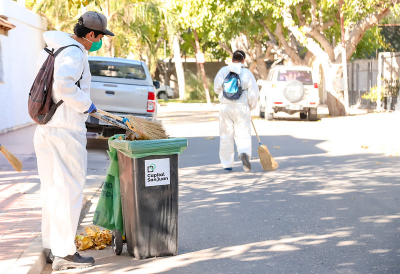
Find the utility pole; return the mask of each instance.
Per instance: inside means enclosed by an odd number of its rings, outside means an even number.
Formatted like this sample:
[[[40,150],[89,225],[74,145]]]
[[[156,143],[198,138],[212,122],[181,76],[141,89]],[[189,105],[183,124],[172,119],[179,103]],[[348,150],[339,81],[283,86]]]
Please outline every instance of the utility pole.
[[[167,76],[168,72],[167,72],[168,70],[166,60],[167,56],[166,55],[166,40],[164,40],[164,62],[163,60],[164,66],[164,85],[170,85],[169,80],[167,83]]]
[[[342,53],[342,57],[343,75],[344,95],[344,99],[345,115],[348,115],[349,101],[348,85],[347,74],[347,62],[346,45],[345,41],[344,20],[344,16],[342,6],[343,8],[343,0],[339,0],[340,11],[341,27],[341,32],[342,48],[343,46]]]

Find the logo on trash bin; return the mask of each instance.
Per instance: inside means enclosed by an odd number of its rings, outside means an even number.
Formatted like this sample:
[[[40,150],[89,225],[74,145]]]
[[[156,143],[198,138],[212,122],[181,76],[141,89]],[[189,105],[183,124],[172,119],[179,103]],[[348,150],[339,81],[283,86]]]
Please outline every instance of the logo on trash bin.
[[[163,159],[159,159],[145,160],[145,186],[148,187],[152,186],[169,185],[170,183],[170,170],[171,168],[170,164],[170,160],[169,158],[165,158]]]
[[[146,171],[150,172],[154,172],[156,168],[156,165],[154,164],[150,164],[152,165],[149,165],[147,169],[149,169]]]

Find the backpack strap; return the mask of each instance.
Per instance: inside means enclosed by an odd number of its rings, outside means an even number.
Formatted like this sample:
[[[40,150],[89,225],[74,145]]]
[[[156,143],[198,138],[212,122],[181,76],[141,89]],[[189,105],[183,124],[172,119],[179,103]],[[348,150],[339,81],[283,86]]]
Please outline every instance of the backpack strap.
[[[70,44],[72,45],[68,45],[60,48],[53,54],[55,58],[56,58],[61,51],[69,47],[73,46],[77,47],[83,52],[81,48],[77,45],[75,44]]]
[[[73,46],[77,47],[83,52],[81,48],[77,45],[73,44],[59,48],[55,53],[53,48],[52,51],[51,51],[46,48],[45,47],[45,51],[54,56],[54,58],[56,58],[62,50],[63,50],[69,47]],[[83,74],[83,70],[80,79],[74,84],[77,85],[80,89],[80,80],[82,80]],[[60,100],[56,105],[56,110],[63,102],[63,100]]]
[[[77,45],[76,44],[73,44],[69,45],[59,48],[56,52],[52,54],[54,57],[55,59],[61,52],[61,51],[69,47],[73,46],[77,47],[83,52],[81,48]],[[83,70],[80,78],[75,84],[76,85],[80,88],[80,80],[82,80],[83,74]],[[50,51],[48,50],[44,49],[48,52]],[[54,52],[54,49],[53,50]]]

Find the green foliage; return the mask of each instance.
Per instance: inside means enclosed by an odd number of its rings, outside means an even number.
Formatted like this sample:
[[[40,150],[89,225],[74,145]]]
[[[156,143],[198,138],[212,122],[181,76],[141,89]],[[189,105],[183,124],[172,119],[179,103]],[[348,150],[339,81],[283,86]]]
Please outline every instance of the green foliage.
[[[362,97],[364,99],[371,100],[371,102],[375,102],[378,101],[378,95],[379,90],[377,86],[375,86],[370,89],[370,92],[365,93]],[[382,101],[385,96],[386,92],[387,92],[385,88],[383,88],[385,87],[381,88],[381,93],[380,100]]]
[[[197,77],[197,76],[189,70],[185,72],[186,90],[186,97],[190,100],[205,100],[206,98],[205,90],[204,89],[203,82],[201,77]],[[213,82],[209,79],[207,77],[207,81],[211,98],[217,97],[215,93],[214,92],[214,87]]]
[[[382,79],[382,86],[380,90],[381,94],[379,98],[379,88],[376,86],[372,87],[369,92],[363,95],[362,98],[371,100],[371,102],[376,102],[380,97],[380,101],[383,101],[383,98],[388,97],[397,98],[399,93],[400,86],[400,82],[399,78],[396,78],[391,81]]]
[[[387,43],[387,39],[383,34],[382,29],[377,26],[367,30],[364,35],[362,39],[357,46],[355,51],[352,56],[352,59],[368,59],[376,56],[376,50],[379,49],[387,50],[390,49],[390,44]]]

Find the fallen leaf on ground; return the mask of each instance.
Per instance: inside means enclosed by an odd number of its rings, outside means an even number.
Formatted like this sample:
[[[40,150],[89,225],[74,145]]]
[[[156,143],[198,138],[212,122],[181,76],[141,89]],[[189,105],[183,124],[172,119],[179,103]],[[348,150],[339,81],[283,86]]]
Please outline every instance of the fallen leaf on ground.
[[[213,137],[204,138],[207,140],[211,140],[216,138],[214,137]]]
[[[282,147],[278,146],[274,146],[274,149],[280,149]]]
[[[382,163],[378,162],[375,162],[375,164],[380,165]]]
[[[309,141],[305,140],[303,142],[305,143]]]
[[[93,225],[85,228],[86,235],[85,236],[82,232],[81,235],[77,235],[75,238],[75,243],[78,249],[82,251],[91,248],[93,248],[97,250],[104,249],[107,245],[111,245],[111,241],[112,237],[111,231],[107,230],[100,230],[101,229],[97,226]]]
[[[93,246],[93,242],[90,237],[86,236],[79,235],[77,236],[76,237],[76,245],[78,249],[78,250],[82,251],[91,248]]]
[[[91,237],[95,237],[100,231],[99,227],[98,227],[94,225],[93,226],[87,227],[85,227],[85,231],[87,235],[87,236]]]
[[[211,118],[208,120],[212,121],[216,119],[215,118]]]
[[[360,146],[364,149],[370,148],[367,146]]]

